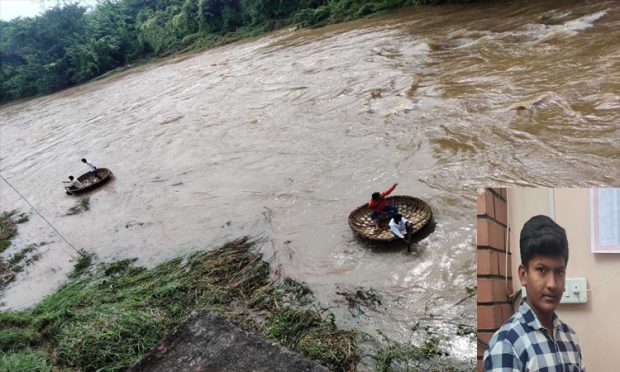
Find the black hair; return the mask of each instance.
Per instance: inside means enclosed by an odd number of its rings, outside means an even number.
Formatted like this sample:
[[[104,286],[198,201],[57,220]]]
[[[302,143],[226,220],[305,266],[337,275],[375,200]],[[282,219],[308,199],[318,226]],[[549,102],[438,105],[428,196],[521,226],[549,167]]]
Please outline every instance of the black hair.
[[[75,179],[74,178],[71,174],[68,178],[71,180]]]
[[[398,223],[401,220],[402,216],[400,213],[397,213],[393,215],[393,217],[394,221]]]
[[[84,158],[81,159],[82,162],[86,162],[87,160]]]
[[[378,192],[374,192],[372,195],[372,200],[379,200],[380,196],[380,193]]]
[[[567,265],[569,256],[568,243],[565,231],[562,227],[553,221],[550,217],[542,215],[538,215],[529,219],[524,225],[520,234],[520,244],[521,264],[527,268],[529,262],[533,257],[538,255],[545,256],[561,256]]]

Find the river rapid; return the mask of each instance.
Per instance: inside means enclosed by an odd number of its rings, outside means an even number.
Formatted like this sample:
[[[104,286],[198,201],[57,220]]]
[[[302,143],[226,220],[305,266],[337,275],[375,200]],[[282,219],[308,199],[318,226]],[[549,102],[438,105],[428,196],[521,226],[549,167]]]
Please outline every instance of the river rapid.
[[[620,3],[611,1],[497,1],[403,10],[388,16],[309,30],[282,30],[270,35],[138,67],[73,89],[0,107],[0,173],[74,245],[109,260],[138,257],[140,264],[151,267],[168,258],[215,246],[241,235],[262,236],[261,251],[287,275],[306,282],[325,306],[333,307],[339,327],[358,327],[372,334],[382,333],[395,340],[421,342],[425,325],[435,329],[452,355],[474,366],[476,345],[473,335],[457,335],[460,323],[475,329],[475,297],[467,299],[466,286],[475,286],[475,190],[482,186],[568,186],[619,185],[620,177]],[[400,184],[394,193],[420,197],[432,206],[436,221],[435,231],[417,244],[420,254],[408,254],[402,249],[383,250],[367,246],[355,239],[347,224],[347,213],[396,181]],[[43,242],[41,260],[27,268],[1,296],[2,309],[25,309],[62,284],[76,254],[5,182],[0,180],[1,209],[31,213],[5,257],[27,244]],[[115,180],[90,195],[91,210],[74,216],[65,215],[77,200],[64,194],[60,181],[87,170],[78,160],[83,157],[114,172]],[[338,291],[359,287],[374,288],[382,297],[382,304],[361,314],[347,309]]]

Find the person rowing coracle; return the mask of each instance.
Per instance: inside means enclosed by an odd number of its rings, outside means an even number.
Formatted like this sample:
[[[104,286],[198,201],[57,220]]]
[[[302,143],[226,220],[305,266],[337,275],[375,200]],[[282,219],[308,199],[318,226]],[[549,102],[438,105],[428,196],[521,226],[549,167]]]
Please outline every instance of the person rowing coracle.
[[[396,213],[390,220],[388,224],[392,233],[397,237],[403,241],[408,244],[408,251],[410,251],[412,242],[412,236],[415,231],[414,226],[410,221],[403,217],[400,213]]]
[[[70,176],[68,176],[69,181],[63,181],[63,183],[67,184],[69,184],[65,186],[65,189],[69,191],[72,191],[81,189],[83,186],[81,182],[73,177],[71,174]]]
[[[397,187],[398,183],[394,183],[390,188],[381,193],[379,192],[375,192],[371,195],[371,199],[368,203],[368,205],[372,211],[370,214],[370,217],[373,222],[375,226],[375,230],[377,231],[381,230],[380,221],[379,221],[381,217],[386,217],[386,219],[399,212],[396,206],[392,205],[386,200],[386,196],[387,196]]]
[[[412,196],[402,195],[390,195],[397,185],[397,183],[382,193],[373,193],[374,199],[359,206],[349,213],[348,224],[356,235],[363,240],[380,243],[406,241],[410,245],[414,242],[413,236],[424,238],[418,233],[433,220],[433,214],[429,205],[421,199]],[[396,231],[392,230],[393,225],[397,227]],[[395,215],[399,214],[400,218]]]
[[[90,174],[94,176],[98,179],[101,179],[97,172],[97,168],[91,163],[89,162],[84,158],[82,158],[81,161],[82,163],[86,164],[90,171]]]

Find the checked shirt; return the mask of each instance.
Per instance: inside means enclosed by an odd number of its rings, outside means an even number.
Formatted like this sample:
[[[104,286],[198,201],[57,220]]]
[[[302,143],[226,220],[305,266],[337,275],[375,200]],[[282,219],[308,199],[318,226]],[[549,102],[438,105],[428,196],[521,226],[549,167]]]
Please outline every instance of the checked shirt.
[[[549,337],[547,331],[542,325],[524,298],[520,303],[519,311],[511,316],[493,336],[489,343],[488,349],[484,352],[484,370],[493,372],[522,371],[568,372],[580,372],[585,371],[580,348],[576,333],[554,314],[553,323],[554,341]]]

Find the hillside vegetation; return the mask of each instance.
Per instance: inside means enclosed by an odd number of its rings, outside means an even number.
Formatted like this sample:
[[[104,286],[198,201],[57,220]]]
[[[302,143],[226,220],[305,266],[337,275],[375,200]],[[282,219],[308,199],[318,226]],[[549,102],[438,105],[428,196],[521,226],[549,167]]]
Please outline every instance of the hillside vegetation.
[[[349,20],[408,6],[444,2],[440,0],[303,0],[299,1],[285,0],[101,0],[92,12],[78,4],[69,4],[52,8],[35,18],[18,18],[8,22],[0,21],[0,102],[26,97],[46,94],[88,81],[109,71],[153,57],[164,56],[174,52],[209,47],[255,35],[287,25],[309,27]]]

